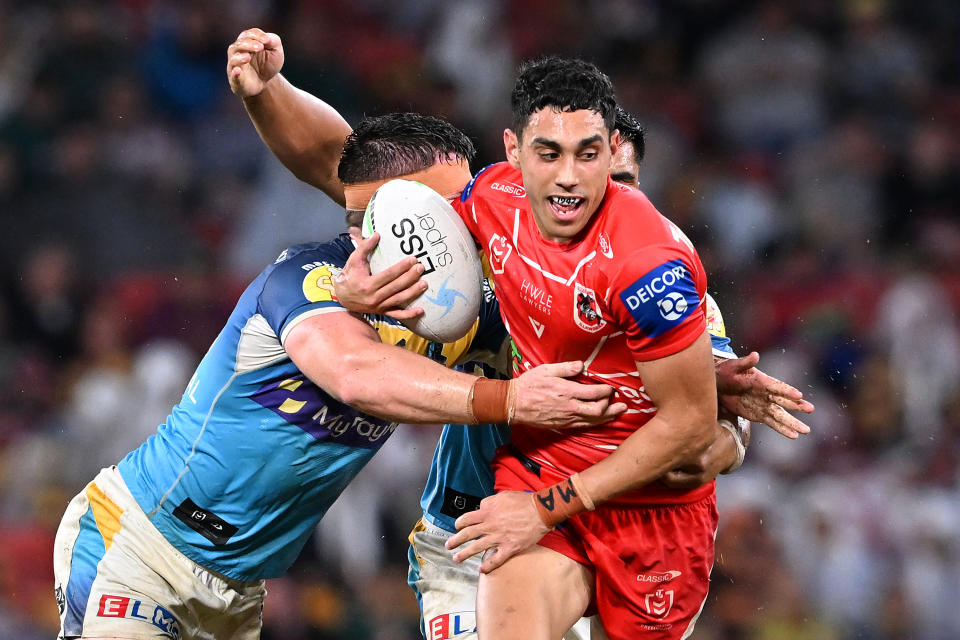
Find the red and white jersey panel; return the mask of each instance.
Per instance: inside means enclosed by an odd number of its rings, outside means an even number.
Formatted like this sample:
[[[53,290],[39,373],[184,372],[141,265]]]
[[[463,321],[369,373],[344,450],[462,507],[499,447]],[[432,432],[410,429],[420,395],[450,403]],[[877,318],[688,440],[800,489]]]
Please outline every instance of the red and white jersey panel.
[[[705,331],[706,276],[696,251],[684,234],[655,209],[643,193],[608,180],[606,195],[597,213],[577,239],[560,245],[541,237],[523,187],[521,172],[502,162],[479,172],[454,205],[487,255],[505,323],[514,343],[514,373],[546,363],[583,359],[587,367],[578,382],[610,384],[630,409],[622,418],[603,426],[579,430],[552,431],[515,426],[511,440],[524,456],[567,474],[582,470],[605,456],[654,415],[657,409],[646,394],[635,363],[664,357],[683,350]],[[656,483],[620,498],[622,502],[686,502],[698,499],[713,486],[679,494]]]

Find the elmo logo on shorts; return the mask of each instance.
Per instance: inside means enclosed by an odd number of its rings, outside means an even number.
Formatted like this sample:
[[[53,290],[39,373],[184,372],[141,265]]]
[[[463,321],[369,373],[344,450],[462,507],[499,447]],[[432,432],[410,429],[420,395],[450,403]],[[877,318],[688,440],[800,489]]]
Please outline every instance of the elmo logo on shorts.
[[[135,619],[147,622],[160,629],[174,640],[179,640],[181,636],[179,625],[173,614],[160,605],[145,604],[140,600],[135,600],[128,597],[103,594],[100,599],[97,617],[109,617]],[[152,606],[153,608],[152,614],[147,613]]]
[[[476,623],[475,612],[471,611],[463,611],[437,616],[428,622],[427,627],[427,640],[446,640],[457,636],[464,633],[476,633]]]

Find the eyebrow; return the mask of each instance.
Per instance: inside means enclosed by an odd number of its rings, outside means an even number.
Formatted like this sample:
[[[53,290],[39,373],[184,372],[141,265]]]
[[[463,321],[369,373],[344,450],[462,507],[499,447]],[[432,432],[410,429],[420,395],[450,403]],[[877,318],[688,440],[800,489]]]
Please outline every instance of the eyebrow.
[[[544,146],[558,152],[562,150],[561,145],[556,141],[541,137],[535,137],[532,141],[532,145],[539,145]],[[591,145],[603,142],[603,137],[599,134],[594,135],[583,139],[578,143],[578,149],[582,149]]]

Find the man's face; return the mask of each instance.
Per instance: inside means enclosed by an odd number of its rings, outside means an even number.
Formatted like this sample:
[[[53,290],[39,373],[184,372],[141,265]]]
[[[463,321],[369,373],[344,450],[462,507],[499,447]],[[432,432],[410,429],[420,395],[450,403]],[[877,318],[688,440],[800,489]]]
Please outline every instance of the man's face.
[[[621,139],[621,142],[616,152],[613,156],[609,172],[612,180],[634,188],[639,188],[639,165],[636,160],[635,148],[632,142]]]
[[[611,136],[600,114],[589,110],[558,113],[548,107],[532,113],[523,131],[522,144],[512,130],[505,130],[504,137],[506,156],[511,165],[521,170],[524,184],[538,228],[545,239],[557,242],[569,241],[583,229],[597,210],[604,196],[611,160],[619,145],[619,133]]]

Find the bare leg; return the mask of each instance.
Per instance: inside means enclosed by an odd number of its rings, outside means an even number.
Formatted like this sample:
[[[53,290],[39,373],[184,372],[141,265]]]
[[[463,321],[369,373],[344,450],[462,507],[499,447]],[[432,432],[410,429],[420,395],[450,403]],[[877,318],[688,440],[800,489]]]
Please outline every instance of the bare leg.
[[[509,560],[493,572],[480,575],[477,602],[477,621],[480,640],[558,640],[582,616],[593,595],[593,574],[588,568],[555,551],[536,545]]]

